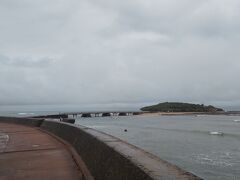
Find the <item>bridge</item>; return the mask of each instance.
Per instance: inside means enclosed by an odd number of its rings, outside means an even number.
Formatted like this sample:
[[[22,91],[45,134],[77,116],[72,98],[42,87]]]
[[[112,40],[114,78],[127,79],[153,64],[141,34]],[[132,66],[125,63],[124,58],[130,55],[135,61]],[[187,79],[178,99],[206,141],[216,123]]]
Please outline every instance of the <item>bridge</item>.
[[[145,112],[139,111],[88,111],[84,112],[68,112],[56,114],[51,115],[39,116],[34,116],[34,118],[58,118],[56,119],[63,118],[78,118],[82,117],[85,118],[98,117],[102,117],[119,116],[131,116],[143,114]]]

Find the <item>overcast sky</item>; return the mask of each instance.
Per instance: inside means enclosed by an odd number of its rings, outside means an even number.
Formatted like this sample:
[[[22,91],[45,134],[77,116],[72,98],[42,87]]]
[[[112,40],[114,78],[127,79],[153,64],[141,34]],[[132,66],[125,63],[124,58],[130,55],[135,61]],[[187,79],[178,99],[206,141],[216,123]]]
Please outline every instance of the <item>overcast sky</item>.
[[[0,0],[0,105],[30,104],[77,104],[148,103],[166,101],[179,101],[221,105],[240,104],[240,0],[132,0],[126,1],[112,0]]]

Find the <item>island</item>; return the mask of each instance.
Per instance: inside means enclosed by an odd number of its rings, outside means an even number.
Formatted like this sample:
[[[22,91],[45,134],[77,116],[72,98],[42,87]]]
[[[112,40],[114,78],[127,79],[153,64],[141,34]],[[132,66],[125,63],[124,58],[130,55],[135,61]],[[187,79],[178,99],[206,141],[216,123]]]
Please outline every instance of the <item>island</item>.
[[[219,112],[223,112],[224,110],[220,108],[217,108],[211,105],[206,106],[203,104],[193,104],[189,103],[173,102],[163,102],[165,103],[160,103],[155,105],[149,106],[148,106],[141,108],[142,111],[155,112],[207,112],[212,113]]]

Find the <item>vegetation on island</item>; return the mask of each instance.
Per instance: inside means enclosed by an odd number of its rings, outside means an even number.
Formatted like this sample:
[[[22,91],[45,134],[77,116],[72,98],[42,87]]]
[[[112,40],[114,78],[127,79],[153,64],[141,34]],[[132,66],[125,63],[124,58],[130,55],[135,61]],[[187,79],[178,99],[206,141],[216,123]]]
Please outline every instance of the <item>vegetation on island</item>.
[[[165,103],[160,103],[156,105],[148,106],[141,108],[142,111],[157,112],[218,112],[223,111],[223,109],[214,107],[215,106],[210,105],[206,106],[203,104],[192,104],[188,103],[172,102],[163,102]]]

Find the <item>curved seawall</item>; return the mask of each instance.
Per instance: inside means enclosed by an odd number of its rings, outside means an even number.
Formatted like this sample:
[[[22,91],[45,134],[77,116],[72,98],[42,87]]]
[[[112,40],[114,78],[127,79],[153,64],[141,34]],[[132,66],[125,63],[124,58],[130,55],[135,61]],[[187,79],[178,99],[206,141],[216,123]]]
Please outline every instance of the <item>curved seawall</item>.
[[[109,135],[96,130],[84,127],[56,121],[39,119],[17,118],[0,117],[0,122],[4,122],[15,123],[37,127],[51,133],[69,143],[81,157],[94,179],[119,180],[127,179],[132,180],[136,179],[140,180],[155,179],[202,179],[194,175],[181,169],[176,166],[164,161],[157,157],[115,137]]]
[[[36,127],[40,127],[42,123],[45,120],[40,118],[39,119],[33,118],[27,118],[11,117],[1,117],[0,115],[0,122],[10,123],[14,123],[23,125]]]

